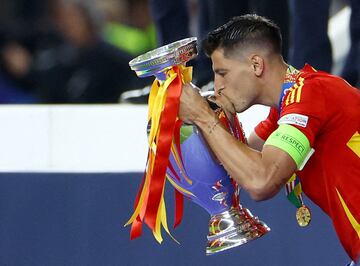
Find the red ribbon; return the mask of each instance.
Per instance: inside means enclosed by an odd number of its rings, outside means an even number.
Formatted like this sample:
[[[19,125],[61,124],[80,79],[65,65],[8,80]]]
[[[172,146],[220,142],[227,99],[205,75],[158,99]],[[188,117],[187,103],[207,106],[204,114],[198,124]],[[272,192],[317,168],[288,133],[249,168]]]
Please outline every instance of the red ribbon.
[[[232,126],[223,111],[220,112],[219,119],[220,121],[228,130],[235,138],[246,144],[247,143],[245,134],[241,125],[238,119],[237,114],[233,114],[233,117],[234,125]],[[232,206],[236,208],[237,207],[238,207],[240,203],[239,198],[235,192],[232,196]],[[238,187],[239,187],[236,181],[231,178],[232,184],[233,187],[235,191],[238,191]]]
[[[173,69],[177,73],[177,77],[171,82],[167,90],[167,96],[165,106],[160,118],[160,128],[159,137],[157,141],[157,146],[154,167],[149,186],[148,202],[146,206],[145,219],[146,224],[154,231],[155,227],[159,204],[161,200],[163,187],[165,179],[171,147],[174,132],[175,124],[178,112],[180,101],[179,101],[181,93],[182,87],[181,73],[178,67],[174,65]]]
[[[174,225],[173,227],[175,228],[181,223],[183,215],[183,214],[184,196],[177,190],[175,188],[175,214]]]
[[[175,190],[175,216],[174,223],[173,227],[176,228],[181,222],[183,217],[183,213],[184,197],[176,188]],[[180,157],[181,163],[184,166],[183,162],[180,144],[180,132],[183,121],[179,119],[176,122],[175,126],[174,135],[174,141]],[[174,170],[174,174],[179,181],[180,179]],[[185,172],[185,167],[182,168]],[[169,166],[173,167],[171,165],[169,162]]]
[[[138,215],[131,225],[130,236],[130,240],[140,237],[142,233],[142,220],[140,217],[140,215]],[[140,198],[144,185],[145,181],[146,173],[145,171],[142,178],[142,181],[138,191],[137,194],[134,205],[134,210],[137,208]],[[147,161],[149,158],[149,152],[148,154]]]

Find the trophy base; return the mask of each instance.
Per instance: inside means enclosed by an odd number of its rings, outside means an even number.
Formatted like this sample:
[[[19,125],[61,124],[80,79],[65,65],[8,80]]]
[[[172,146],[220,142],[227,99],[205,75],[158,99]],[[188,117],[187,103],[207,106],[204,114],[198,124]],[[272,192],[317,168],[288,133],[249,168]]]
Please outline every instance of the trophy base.
[[[228,211],[212,216],[209,222],[209,233],[207,237],[208,240],[206,250],[206,255],[210,255],[238,246],[258,238],[270,231],[270,228],[256,217],[253,216],[249,210],[240,206],[239,208],[232,208]]]

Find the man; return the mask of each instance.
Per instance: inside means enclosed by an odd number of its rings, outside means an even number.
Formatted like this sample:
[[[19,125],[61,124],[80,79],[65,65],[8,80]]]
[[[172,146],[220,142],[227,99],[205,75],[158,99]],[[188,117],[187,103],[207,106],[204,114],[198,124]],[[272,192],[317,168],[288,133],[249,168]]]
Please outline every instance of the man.
[[[224,25],[209,33],[204,42],[205,52],[211,57],[213,64],[215,91],[215,101],[229,113],[240,113],[256,103],[271,106],[271,114],[265,125],[259,126],[264,134],[267,139],[261,152],[252,149],[233,138],[222,126],[214,112],[210,109],[207,103],[191,85],[184,85],[179,113],[180,118],[187,122],[196,124],[202,132],[212,150],[228,172],[255,200],[265,200],[274,196],[284,185],[295,172],[299,176],[304,193],[325,211],[331,218],[338,236],[344,248],[353,261],[358,261],[360,252],[360,92],[342,79],[323,72],[318,72],[308,65],[299,71],[285,63],[281,55],[281,35],[278,27],[270,21],[257,15],[247,15],[234,18]],[[254,136],[258,143],[262,136]]]

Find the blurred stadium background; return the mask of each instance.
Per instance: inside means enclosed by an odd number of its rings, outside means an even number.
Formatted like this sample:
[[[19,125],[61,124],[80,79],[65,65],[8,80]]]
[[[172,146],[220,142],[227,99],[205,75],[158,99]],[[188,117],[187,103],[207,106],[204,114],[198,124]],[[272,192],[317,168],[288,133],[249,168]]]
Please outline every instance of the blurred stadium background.
[[[146,124],[147,108],[142,88],[147,86],[152,80],[140,80],[128,68],[128,60],[139,54],[156,47],[156,35],[147,6],[147,1],[104,0],[87,10],[95,22],[105,18],[108,23],[100,29],[97,23],[92,24],[93,30],[100,31],[102,37],[100,42],[73,29],[74,23],[82,24],[75,19],[79,14],[72,10],[71,20],[65,16],[67,12],[61,12],[57,1],[33,0],[2,0],[0,12],[0,44],[1,52],[0,85],[0,125],[0,265],[12,266],[33,265],[72,265],[76,266],[121,265],[247,265],[292,266],[345,265],[349,260],[338,241],[328,218],[307,199],[313,214],[313,221],[308,228],[300,228],[295,221],[295,209],[286,199],[285,192],[266,202],[255,203],[243,191],[241,195],[242,203],[271,227],[272,231],[260,239],[217,255],[205,256],[206,236],[209,216],[205,211],[190,202],[186,202],[183,223],[173,233],[180,246],[166,236],[163,244],[159,246],[146,228],[141,239],[129,241],[129,228],[122,228],[132,212],[133,204],[146,162]],[[333,73],[339,74],[350,46],[349,29],[350,7],[346,1],[333,1],[328,33],[333,47]],[[255,106],[239,116],[248,135],[256,124],[266,116],[268,108],[260,106]],[[169,185],[166,193],[168,213],[172,222],[173,190]],[[126,91],[133,91],[133,98],[124,103],[119,96]],[[129,45],[126,38],[116,37],[115,31],[134,37]],[[84,40],[90,40],[90,45],[84,44]],[[134,47],[139,42],[143,47]],[[64,36],[57,36],[60,31]]]

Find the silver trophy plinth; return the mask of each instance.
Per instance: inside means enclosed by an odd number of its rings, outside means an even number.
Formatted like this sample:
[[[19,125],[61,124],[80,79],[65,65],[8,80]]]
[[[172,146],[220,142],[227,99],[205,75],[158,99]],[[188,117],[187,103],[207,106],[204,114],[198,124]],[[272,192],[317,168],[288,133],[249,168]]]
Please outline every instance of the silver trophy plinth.
[[[242,207],[239,201],[239,187],[232,179],[218,162],[208,147],[198,128],[194,125],[189,125],[183,124],[180,128],[180,134],[183,140],[178,145],[172,147],[169,158],[169,166],[167,170],[167,177],[169,181],[178,191],[203,208],[209,213],[211,217],[208,224],[209,230],[207,237],[206,255],[211,255],[243,244],[251,240],[256,239],[270,231],[269,227],[256,217],[254,217],[248,209]],[[153,75],[161,82],[166,81],[168,71],[175,66],[184,65],[190,60],[197,56],[196,38],[187,38],[156,49],[139,56],[129,62],[131,69],[134,70],[139,77],[147,77]],[[149,132],[151,123],[147,126]],[[245,135],[241,139],[245,140]]]

